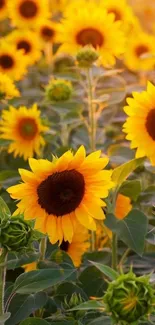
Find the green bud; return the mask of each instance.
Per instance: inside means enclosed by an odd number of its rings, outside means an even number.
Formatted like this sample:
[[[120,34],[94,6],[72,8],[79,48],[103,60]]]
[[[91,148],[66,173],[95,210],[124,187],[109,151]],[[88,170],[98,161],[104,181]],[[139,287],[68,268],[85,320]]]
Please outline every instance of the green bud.
[[[22,219],[17,217],[12,217],[9,221],[5,229],[2,229],[0,235],[0,241],[1,247],[6,249],[9,251],[17,251],[15,252],[23,251],[27,250],[34,239],[34,232],[30,225]]]
[[[66,101],[70,99],[73,91],[72,84],[68,81],[61,79],[56,80],[52,79],[46,88],[46,90],[45,95],[48,101],[53,101],[57,102],[62,101]]]
[[[83,300],[80,294],[75,293],[74,292],[69,300],[68,301],[67,297],[65,297],[64,302],[64,306],[66,309],[70,309],[75,307],[83,302]]]
[[[82,48],[81,48],[77,54],[76,58],[80,67],[84,67],[87,68],[91,66],[99,57],[99,55],[95,49],[91,46],[86,46]]]
[[[135,324],[141,319],[145,319],[151,312],[153,308],[153,305],[155,301],[155,291],[151,286],[149,282],[150,276],[145,276],[137,277],[131,270],[128,274],[124,274],[120,275],[117,279],[110,283],[106,292],[103,298],[106,307],[106,311],[111,313],[113,319],[115,324],[127,325],[128,324]]]
[[[56,73],[60,73],[65,72],[69,69],[75,66],[75,61],[73,57],[67,54],[61,54],[57,55],[53,62],[53,72]]]

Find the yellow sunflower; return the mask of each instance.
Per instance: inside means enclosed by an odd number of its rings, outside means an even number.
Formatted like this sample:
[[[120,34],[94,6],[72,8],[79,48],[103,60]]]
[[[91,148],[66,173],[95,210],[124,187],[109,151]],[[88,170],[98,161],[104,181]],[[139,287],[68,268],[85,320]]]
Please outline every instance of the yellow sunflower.
[[[58,240],[60,245],[63,240],[71,243],[74,234],[76,230],[76,221],[78,220],[86,229],[96,230],[96,224],[94,219],[104,219],[105,217],[102,207],[106,204],[100,199],[107,197],[109,189],[113,186],[111,179],[112,171],[106,170],[102,170],[107,164],[109,159],[106,157],[100,158],[101,151],[97,151],[86,156],[85,148],[82,145],[78,150],[75,155],[69,150],[59,158],[54,158],[52,162],[42,159],[38,160],[30,158],[29,162],[32,172],[23,169],[19,171],[24,183],[10,187],[8,191],[11,195],[11,197],[20,201],[17,205],[18,208],[15,212],[15,216],[19,213],[23,213],[26,220],[36,219],[35,228],[44,233],[47,233],[52,244],[56,243]]]
[[[45,43],[49,42],[51,43],[55,43],[57,38],[57,35],[58,23],[48,20],[44,21],[43,21],[37,29],[37,31],[42,42]]]
[[[42,20],[46,19],[50,16],[48,0],[9,0],[8,8],[9,12],[9,15],[12,21],[13,25],[24,28],[32,27],[33,28],[40,24]]]
[[[3,20],[7,17],[8,13],[7,6],[8,0],[0,0],[0,20]]]
[[[130,198],[125,196],[121,194],[118,194],[116,202],[115,210],[115,214],[116,218],[122,220],[120,219],[124,219],[131,210],[132,208],[132,206]]]
[[[124,62],[125,64],[130,70],[135,71],[143,71],[152,70],[154,66],[155,62],[155,37],[146,33],[145,33],[138,29],[138,31],[135,30],[133,34],[129,39],[126,45],[126,50],[124,56]]]
[[[149,32],[153,32],[153,28],[155,20],[155,1],[153,0],[145,1],[147,0],[129,0],[129,3],[132,7],[136,15],[139,19],[141,23],[141,24],[145,30]]]
[[[70,2],[72,0],[49,0],[49,6],[52,13],[52,15],[58,14],[59,13],[63,13],[66,8]]]
[[[34,32],[30,30],[15,30],[6,37],[6,41],[9,42],[15,46],[17,50],[22,50],[24,56],[26,57],[27,61],[28,64],[32,64],[39,60],[41,56],[42,53],[41,52],[42,48],[40,40],[37,34]]]
[[[25,272],[29,272],[37,269],[37,262],[33,262],[22,266],[24,268]]]
[[[9,75],[4,74],[0,72],[0,99],[11,99],[15,97],[19,97],[20,96],[20,92],[19,91],[15,86],[13,82],[8,76]]]
[[[126,122],[123,127],[123,131],[127,134],[126,139],[131,141],[131,148],[137,148],[136,154],[136,158],[147,156],[150,159],[153,166],[155,165],[155,107],[154,102],[155,104],[155,86],[148,81],[147,90],[140,93],[134,92],[133,94],[133,98],[128,98],[127,101],[128,105],[124,109],[126,113],[129,117],[128,117]]]
[[[21,80],[27,71],[26,69],[27,65],[27,61],[24,57],[22,51],[17,51],[14,45],[10,45],[9,43],[5,41],[1,41],[0,46],[0,72],[7,74],[10,78],[14,80]]]
[[[100,56],[101,62],[104,66],[113,65],[115,64],[115,58],[120,56],[124,50],[124,35],[121,29],[121,21],[114,21],[114,14],[107,14],[107,13],[104,7],[101,3],[97,6],[96,2],[87,2],[83,0],[81,1],[79,0],[80,4],[73,6],[73,5],[66,10],[65,16],[61,21],[59,28],[59,33],[58,38],[60,43],[62,43],[59,52],[74,54],[78,52],[80,48],[86,45],[91,45],[99,52]]]
[[[48,128],[43,125],[40,118],[40,112],[37,108],[36,103],[29,109],[23,106],[18,109],[11,106],[8,110],[2,110],[2,119],[0,122],[0,134],[1,132],[0,138],[11,140],[8,151],[10,153],[14,152],[14,157],[18,156],[22,156],[26,161],[29,157],[33,157],[35,152],[38,156],[40,153],[41,146],[45,145],[45,142],[40,132],[45,132]]]

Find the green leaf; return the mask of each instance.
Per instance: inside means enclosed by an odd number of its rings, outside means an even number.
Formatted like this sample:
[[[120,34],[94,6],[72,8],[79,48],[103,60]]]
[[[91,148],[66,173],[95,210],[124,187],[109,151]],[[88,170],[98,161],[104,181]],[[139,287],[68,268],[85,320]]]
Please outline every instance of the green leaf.
[[[131,198],[132,200],[136,201],[141,192],[142,188],[141,187],[141,182],[138,180],[132,180],[130,181],[125,181],[122,185],[119,191],[119,193],[120,193],[126,196]]]
[[[46,320],[38,318],[31,318],[33,317],[29,318],[21,322],[20,325],[49,325],[49,324]]]
[[[0,199],[0,216],[3,220],[5,217],[10,217],[11,215],[11,213],[7,205],[3,199],[2,198],[1,196]]]
[[[79,285],[84,291],[87,295],[88,297],[92,296],[101,297],[103,296],[103,292],[106,291],[107,287],[107,282],[105,281],[105,277],[101,271],[94,266],[92,265],[91,265],[86,268],[81,273],[78,280],[79,280]]]
[[[118,279],[117,278],[119,274],[111,268],[109,266],[94,262],[95,261],[89,261],[95,266],[104,274],[109,278],[112,280]]]
[[[90,300],[88,301],[83,303],[71,309],[70,310],[70,311],[77,310],[103,310],[105,309],[104,304],[100,301],[94,300]]]
[[[4,325],[6,321],[10,318],[11,315],[10,312],[5,313],[4,315],[0,316],[0,325]]]
[[[41,291],[57,284],[60,283],[65,280],[72,275],[75,271],[75,269],[65,269],[65,270],[61,268],[62,269],[44,269],[33,271],[26,273],[20,275],[16,280],[14,286],[14,292],[23,294],[27,294]]]
[[[111,318],[107,316],[103,316],[96,318],[89,323],[89,325],[112,325],[113,324]]]
[[[45,292],[39,292],[39,293],[28,295],[18,295],[18,294],[14,296],[9,306],[9,312],[11,313],[11,317],[9,319],[6,323],[6,325],[15,325],[19,323],[21,321],[25,319],[35,311],[41,308],[45,305],[47,300],[47,296]]]
[[[113,173],[112,174],[112,179],[116,186],[118,187],[122,184],[124,180],[126,180],[129,175],[138,167],[145,161],[145,158],[137,158],[139,159],[134,159],[128,162],[127,162],[120,166],[114,169]]]
[[[117,219],[113,214],[108,214],[105,221],[105,225],[114,232],[116,232],[118,236],[125,244],[139,255],[142,256],[142,254],[144,250],[145,239],[147,232],[148,224],[148,220],[146,216],[140,211],[136,209],[132,209],[134,210],[130,211],[126,218],[125,218],[121,220]]]

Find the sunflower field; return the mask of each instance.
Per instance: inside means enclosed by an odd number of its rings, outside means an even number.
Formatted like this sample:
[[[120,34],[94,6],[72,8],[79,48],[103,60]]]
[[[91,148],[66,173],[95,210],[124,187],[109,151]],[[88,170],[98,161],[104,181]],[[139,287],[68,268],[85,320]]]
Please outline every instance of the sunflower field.
[[[0,325],[155,325],[155,0],[0,0]]]

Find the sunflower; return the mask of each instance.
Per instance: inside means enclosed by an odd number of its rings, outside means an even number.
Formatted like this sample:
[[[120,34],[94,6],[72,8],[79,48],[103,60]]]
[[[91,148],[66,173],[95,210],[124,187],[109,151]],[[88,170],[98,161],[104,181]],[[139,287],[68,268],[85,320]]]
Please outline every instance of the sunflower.
[[[19,97],[20,96],[20,92],[18,90],[15,86],[13,82],[8,76],[9,75],[4,74],[0,72],[0,99],[11,99],[15,97]]]
[[[121,219],[120,220],[125,218],[131,210],[132,208],[132,206],[130,198],[125,196],[121,194],[118,194],[116,202],[115,211],[115,215],[117,219]]]
[[[55,43],[56,41],[57,35],[58,23],[48,20],[45,20],[45,22],[44,20],[37,29],[37,31],[42,42],[45,43],[49,42],[51,43]]]
[[[112,171],[106,170],[102,170],[107,164],[109,160],[107,157],[100,158],[100,150],[86,156],[85,148],[82,145],[78,150],[75,155],[69,150],[59,158],[54,158],[52,162],[42,159],[38,160],[30,158],[29,162],[32,172],[23,169],[19,172],[24,183],[11,187],[7,190],[11,195],[11,197],[20,201],[17,205],[18,209],[15,211],[15,215],[22,212],[26,220],[32,219],[36,219],[35,228],[44,233],[47,233],[52,244],[56,243],[58,240],[60,245],[63,240],[71,243],[74,234],[76,230],[76,221],[78,220],[86,229],[96,230],[96,224],[94,219],[104,219],[105,217],[102,207],[106,204],[100,199],[107,197],[109,189],[113,186],[111,179]]]
[[[6,37],[6,40],[15,46],[17,50],[21,50],[23,51],[23,55],[26,57],[27,61],[28,64],[32,64],[39,60],[41,56],[41,52],[42,48],[40,40],[37,34],[34,32],[30,30],[15,30]]]
[[[78,2],[78,9],[77,4],[68,8],[65,13],[65,17],[61,21],[59,28],[58,40],[62,44],[59,50],[59,52],[74,54],[78,52],[80,48],[86,45],[91,45],[99,52],[100,56],[101,62],[104,66],[111,65],[115,65],[115,58],[120,56],[124,50],[124,35],[121,29],[121,21],[114,21],[114,14],[107,14],[107,13],[104,7],[101,3],[97,6],[95,2],[87,2],[83,0],[80,1],[80,5]]]
[[[55,15],[59,13],[63,13],[66,8],[71,1],[72,0],[49,0],[49,6],[53,16],[54,15]]]
[[[20,27],[24,27],[26,28],[30,27],[34,28],[34,26],[38,26],[41,22],[43,20],[49,17],[50,16],[48,0],[42,0],[44,1],[38,0],[9,0],[8,8],[9,12],[9,15],[12,21],[13,25]]]
[[[147,0],[129,0],[130,5],[132,6],[133,10],[140,21],[140,22],[144,29],[148,32],[153,32],[153,28],[155,20],[155,1],[153,0],[145,1]]]
[[[125,64],[130,70],[135,71],[143,71],[152,70],[154,66],[155,62],[155,37],[146,33],[145,33],[138,29],[138,31],[135,30],[133,34],[129,39],[126,45],[126,51],[124,55],[124,62]]]
[[[8,13],[7,6],[8,0],[0,0],[0,20],[3,20],[7,17]]]
[[[128,98],[127,101],[128,105],[124,109],[126,113],[129,117],[128,117],[126,122],[123,127],[123,131],[127,134],[126,139],[131,141],[131,148],[137,148],[136,154],[136,158],[147,156],[151,161],[152,165],[155,166],[155,104],[154,106],[155,100],[155,86],[149,82],[148,82],[147,86],[147,90],[140,93],[134,92],[133,94],[133,98]]]
[[[89,231],[78,222],[77,223],[75,229],[74,236],[73,234],[72,242],[70,243],[67,241],[65,241],[63,240],[60,246],[60,249],[66,252],[71,258],[75,266],[78,267],[81,263],[81,259],[83,254],[88,250],[90,246],[89,237]]]
[[[3,40],[0,44],[0,72],[7,74],[11,79],[18,80],[22,79],[26,72],[27,62],[23,55],[22,51],[17,51],[14,45],[10,45],[10,44]]]
[[[23,106],[18,109],[14,108],[15,107],[10,106],[9,110],[2,110],[2,119],[0,122],[0,131],[1,133],[0,138],[11,140],[8,151],[10,153],[14,152],[14,157],[18,156],[22,156],[25,160],[34,155],[35,152],[38,156],[40,154],[40,150],[41,146],[46,145],[41,133],[47,130],[48,128],[42,125],[40,117],[40,112],[37,108],[37,104],[35,104],[29,109]]]
[[[29,272],[37,269],[37,262],[33,262],[22,266],[24,268],[25,272]]]

